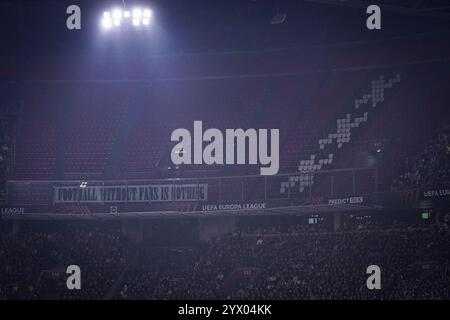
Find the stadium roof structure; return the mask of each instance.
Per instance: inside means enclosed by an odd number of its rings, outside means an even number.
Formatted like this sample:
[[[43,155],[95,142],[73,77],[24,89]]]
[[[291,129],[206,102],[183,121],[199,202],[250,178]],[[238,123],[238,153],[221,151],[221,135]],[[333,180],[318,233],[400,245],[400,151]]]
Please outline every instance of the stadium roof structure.
[[[274,25],[270,23],[277,11],[277,1],[243,0],[211,1],[206,0],[174,1],[153,0],[138,2],[151,8],[155,14],[155,23],[150,32],[137,34],[129,33],[125,36],[116,34],[112,37],[103,37],[98,34],[98,19],[103,12],[111,8],[111,4],[121,7],[123,1],[94,1],[80,0],[76,2],[82,11],[82,29],[75,32],[69,32],[65,26],[67,2],[62,1],[46,0],[36,1],[21,1],[5,0],[0,3],[0,19],[9,27],[0,31],[0,36],[9,44],[2,48],[2,56],[21,61],[26,57],[37,63],[45,57],[96,55],[103,59],[108,56],[136,54],[140,52],[144,56],[151,54],[181,54],[270,49],[378,39],[427,32],[440,32],[450,29],[450,7],[447,0],[426,1],[422,0],[380,0],[375,2],[383,9],[383,29],[376,32],[368,33],[365,27],[366,9],[373,2],[362,0],[323,0],[279,1],[279,12],[287,15],[284,22]],[[124,1],[131,7],[135,1]],[[415,20],[411,24],[411,16]]]
[[[357,8],[366,8],[373,3],[383,7],[384,10],[395,13],[418,16],[450,19],[450,6],[447,0],[440,0],[432,1],[418,0],[414,1],[408,0],[380,0],[375,3],[371,1],[361,0],[303,0],[306,2],[310,2],[320,4],[348,7]]]

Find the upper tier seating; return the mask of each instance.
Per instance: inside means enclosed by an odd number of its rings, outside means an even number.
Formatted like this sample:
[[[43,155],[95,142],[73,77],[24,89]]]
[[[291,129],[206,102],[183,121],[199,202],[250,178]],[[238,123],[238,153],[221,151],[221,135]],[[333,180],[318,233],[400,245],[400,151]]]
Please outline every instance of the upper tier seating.
[[[29,180],[47,179],[134,178],[154,177],[152,172],[158,167],[170,167],[171,132],[178,128],[192,128],[193,120],[202,120],[206,128],[280,128],[280,172],[310,171],[354,166],[351,162],[354,149],[367,148],[367,142],[386,137],[406,137],[413,139],[427,134],[425,129],[439,122],[444,102],[448,97],[448,62],[429,62],[431,58],[441,58],[447,54],[447,46],[439,51],[429,49],[415,50],[413,57],[403,54],[411,43],[389,43],[384,50],[369,51],[361,45],[326,48],[304,48],[273,52],[205,56],[157,58],[161,65],[154,65],[155,76],[149,76],[148,81],[74,82],[28,84],[23,91],[23,108],[18,124],[13,169],[10,179]],[[236,166],[229,170],[223,166],[198,166],[191,166],[189,170],[210,170],[216,175],[257,174],[259,166]],[[284,192],[289,185],[300,191],[309,185],[298,175],[283,183],[279,191]],[[254,68],[241,64],[251,58],[259,68]],[[397,129],[387,130],[385,135],[381,134],[384,125],[391,124]],[[414,104],[414,116],[402,109]],[[411,129],[418,125],[418,118],[423,124],[418,131]],[[357,51],[366,59],[357,58]],[[179,66],[178,71],[168,65]]]

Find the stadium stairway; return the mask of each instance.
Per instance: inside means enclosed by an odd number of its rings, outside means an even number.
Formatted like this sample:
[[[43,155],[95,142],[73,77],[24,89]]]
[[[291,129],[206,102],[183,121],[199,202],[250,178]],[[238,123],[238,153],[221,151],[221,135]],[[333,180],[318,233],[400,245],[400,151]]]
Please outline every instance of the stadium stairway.
[[[316,145],[315,152],[310,155],[308,159],[300,160],[298,170],[301,174],[288,177],[290,180],[281,183],[280,193],[286,193],[288,189],[294,188],[298,186],[298,191],[301,193],[314,184],[314,172],[319,172],[333,163],[335,154],[340,151],[344,145],[351,142],[351,136],[354,129],[364,125],[368,120],[369,116],[374,112],[370,109],[385,101],[385,90],[392,88],[395,84],[400,82],[400,74],[396,74],[393,78],[386,79],[382,76],[371,81],[371,87],[362,95],[354,99],[352,111],[347,111],[346,115],[338,117],[335,121],[335,125],[336,129],[331,129],[327,136],[318,139],[318,145]]]
[[[143,106],[141,106],[137,103],[129,103],[134,107],[133,112],[129,111],[126,114],[119,129],[118,135],[111,148],[111,156],[109,160],[106,164],[104,174],[106,178],[113,178],[119,176],[120,166],[120,158],[123,153],[126,152],[126,147],[130,140],[132,135],[132,131],[137,122],[141,118],[143,111]],[[139,99],[139,97],[134,97],[131,99]]]
[[[139,258],[140,246],[136,243],[132,243],[134,244],[129,244],[128,249],[127,259],[128,263],[123,270],[109,290],[108,290],[102,300],[112,300],[116,296],[123,286],[124,282],[127,278],[128,273],[137,265]]]
[[[318,84],[310,89],[310,96],[303,94],[302,102],[304,106],[299,102],[295,107],[297,116],[293,119],[287,137],[282,141],[282,145],[280,149],[281,155],[281,167],[290,168],[290,172],[298,169],[298,159],[307,155],[314,151],[317,144],[317,138],[321,133],[332,125],[331,121],[335,119],[344,108],[347,108],[349,102],[354,96],[357,89],[368,80],[366,72],[334,72],[316,75]],[[323,112],[326,107],[327,113]]]
[[[64,164],[66,160],[68,127],[70,114],[69,113],[69,108],[60,108],[58,115],[58,119],[56,125],[57,126],[56,130],[58,134],[56,141],[56,156],[55,163],[54,174],[57,179],[64,179]]]
[[[402,76],[404,80],[395,91],[388,96],[386,102],[374,111],[374,116],[370,118],[366,125],[360,128],[352,143],[345,146],[341,153],[337,154],[334,164],[335,168],[345,168],[351,166],[357,166],[361,159],[357,160],[359,153],[372,149],[375,143],[379,142],[382,146],[382,153],[376,155],[377,166],[382,170],[378,170],[378,187],[382,188],[390,186],[393,178],[397,175],[398,163],[408,155],[417,153],[421,146],[429,142],[425,139],[433,133],[433,128],[440,127],[446,121],[438,114],[445,114],[448,90],[439,83],[448,83],[448,68],[441,64],[431,65],[427,64],[410,70],[402,70]],[[351,181],[347,181],[338,187],[343,190],[349,190]],[[359,194],[371,192],[361,184],[358,188]],[[413,135],[410,130],[414,130]]]

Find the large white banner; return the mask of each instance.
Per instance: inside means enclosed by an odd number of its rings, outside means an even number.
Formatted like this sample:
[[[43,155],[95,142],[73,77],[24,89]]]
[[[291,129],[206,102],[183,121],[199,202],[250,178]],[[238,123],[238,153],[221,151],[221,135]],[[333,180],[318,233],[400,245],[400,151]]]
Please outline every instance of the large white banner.
[[[133,202],[157,202],[180,201],[207,201],[207,184],[185,184],[183,185],[136,185],[104,186],[68,187],[54,187],[54,203],[110,203]]]

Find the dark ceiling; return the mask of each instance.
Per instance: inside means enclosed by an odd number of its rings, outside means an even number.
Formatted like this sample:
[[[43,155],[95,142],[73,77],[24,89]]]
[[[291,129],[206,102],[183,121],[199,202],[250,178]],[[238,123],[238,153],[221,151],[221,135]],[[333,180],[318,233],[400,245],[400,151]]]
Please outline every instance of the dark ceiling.
[[[7,1],[0,2],[0,37],[2,44],[1,56],[13,56],[25,59],[31,55],[58,55],[66,53],[79,54],[97,54],[98,45],[109,42],[123,53],[167,54],[270,49],[285,47],[357,41],[370,41],[382,38],[402,36],[414,33],[443,32],[450,30],[450,3],[446,0],[382,0],[369,2],[360,0],[173,0],[133,1],[129,0],[89,1],[82,0],[36,1],[21,0]],[[144,32],[111,32],[105,35],[99,32],[98,20],[102,10],[124,5],[130,6],[146,4],[155,11],[155,23],[151,30]],[[68,31],[65,26],[66,7],[71,4],[78,4],[82,11],[82,31]],[[368,4],[379,4],[382,9],[382,30],[368,31],[365,26],[367,15],[365,11]],[[281,13],[287,13],[285,24],[271,25],[271,20],[278,8]]]

